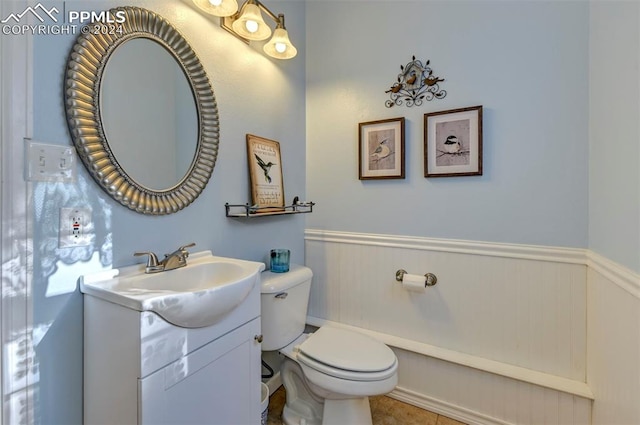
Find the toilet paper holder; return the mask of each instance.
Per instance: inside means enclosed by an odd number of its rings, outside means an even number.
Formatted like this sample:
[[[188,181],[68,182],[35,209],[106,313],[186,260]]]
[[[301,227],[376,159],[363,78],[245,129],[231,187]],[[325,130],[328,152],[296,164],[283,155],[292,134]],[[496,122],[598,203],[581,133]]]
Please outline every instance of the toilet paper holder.
[[[432,273],[427,273],[423,276],[425,276],[425,287],[430,286],[434,286],[437,282],[437,276]],[[396,281],[401,282],[402,282],[404,276],[407,272],[403,269],[399,269],[396,273]]]

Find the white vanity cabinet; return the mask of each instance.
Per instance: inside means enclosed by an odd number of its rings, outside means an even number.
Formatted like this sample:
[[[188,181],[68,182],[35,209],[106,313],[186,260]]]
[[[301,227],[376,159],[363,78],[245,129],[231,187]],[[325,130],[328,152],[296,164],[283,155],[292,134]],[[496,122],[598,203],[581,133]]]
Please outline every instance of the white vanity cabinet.
[[[253,337],[260,332],[259,318],[254,320],[166,366],[139,381],[140,411],[140,424],[251,424],[258,423],[260,416],[259,410],[251,409],[251,394],[258,387],[256,378],[248,365],[255,363],[255,353],[260,351]]]
[[[260,334],[260,285],[256,284],[244,301],[219,323],[203,328],[181,328],[168,323],[155,313],[147,311],[140,312],[90,295],[84,294],[85,327],[84,332],[84,424],[192,424],[247,425],[260,423],[261,346],[256,337]]]

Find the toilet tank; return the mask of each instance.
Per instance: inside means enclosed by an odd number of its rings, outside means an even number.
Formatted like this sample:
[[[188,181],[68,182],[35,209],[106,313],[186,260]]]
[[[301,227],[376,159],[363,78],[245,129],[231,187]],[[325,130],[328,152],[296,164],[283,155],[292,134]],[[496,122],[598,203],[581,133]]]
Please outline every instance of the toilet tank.
[[[274,273],[270,271],[261,272],[261,326],[263,339],[262,344],[262,351],[271,351],[280,349],[286,346],[303,333],[306,322],[307,309],[312,276],[312,271],[307,267],[291,264],[289,272],[281,273]]]

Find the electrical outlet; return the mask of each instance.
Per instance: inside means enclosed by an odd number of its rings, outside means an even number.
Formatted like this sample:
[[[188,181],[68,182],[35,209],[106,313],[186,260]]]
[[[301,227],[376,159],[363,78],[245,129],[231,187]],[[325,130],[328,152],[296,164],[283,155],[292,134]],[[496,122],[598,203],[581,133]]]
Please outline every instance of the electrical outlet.
[[[27,162],[26,171],[26,181],[74,182],[76,177],[75,156],[72,147],[40,143],[28,139],[24,139],[27,143],[27,153],[26,158]]]
[[[87,246],[90,245],[93,235],[93,226],[91,216],[91,210],[88,208],[62,208],[60,214],[59,241],[59,248]]]

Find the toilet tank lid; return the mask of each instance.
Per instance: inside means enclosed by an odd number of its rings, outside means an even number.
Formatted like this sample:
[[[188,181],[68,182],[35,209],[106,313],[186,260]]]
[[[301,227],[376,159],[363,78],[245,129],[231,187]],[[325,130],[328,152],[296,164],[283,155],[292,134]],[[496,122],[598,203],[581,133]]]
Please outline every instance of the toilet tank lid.
[[[303,283],[306,281],[311,279],[313,274],[310,268],[301,265],[291,264],[289,272],[281,273],[276,273],[269,271],[265,271],[261,273],[261,293],[265,294],[281,292]]]

